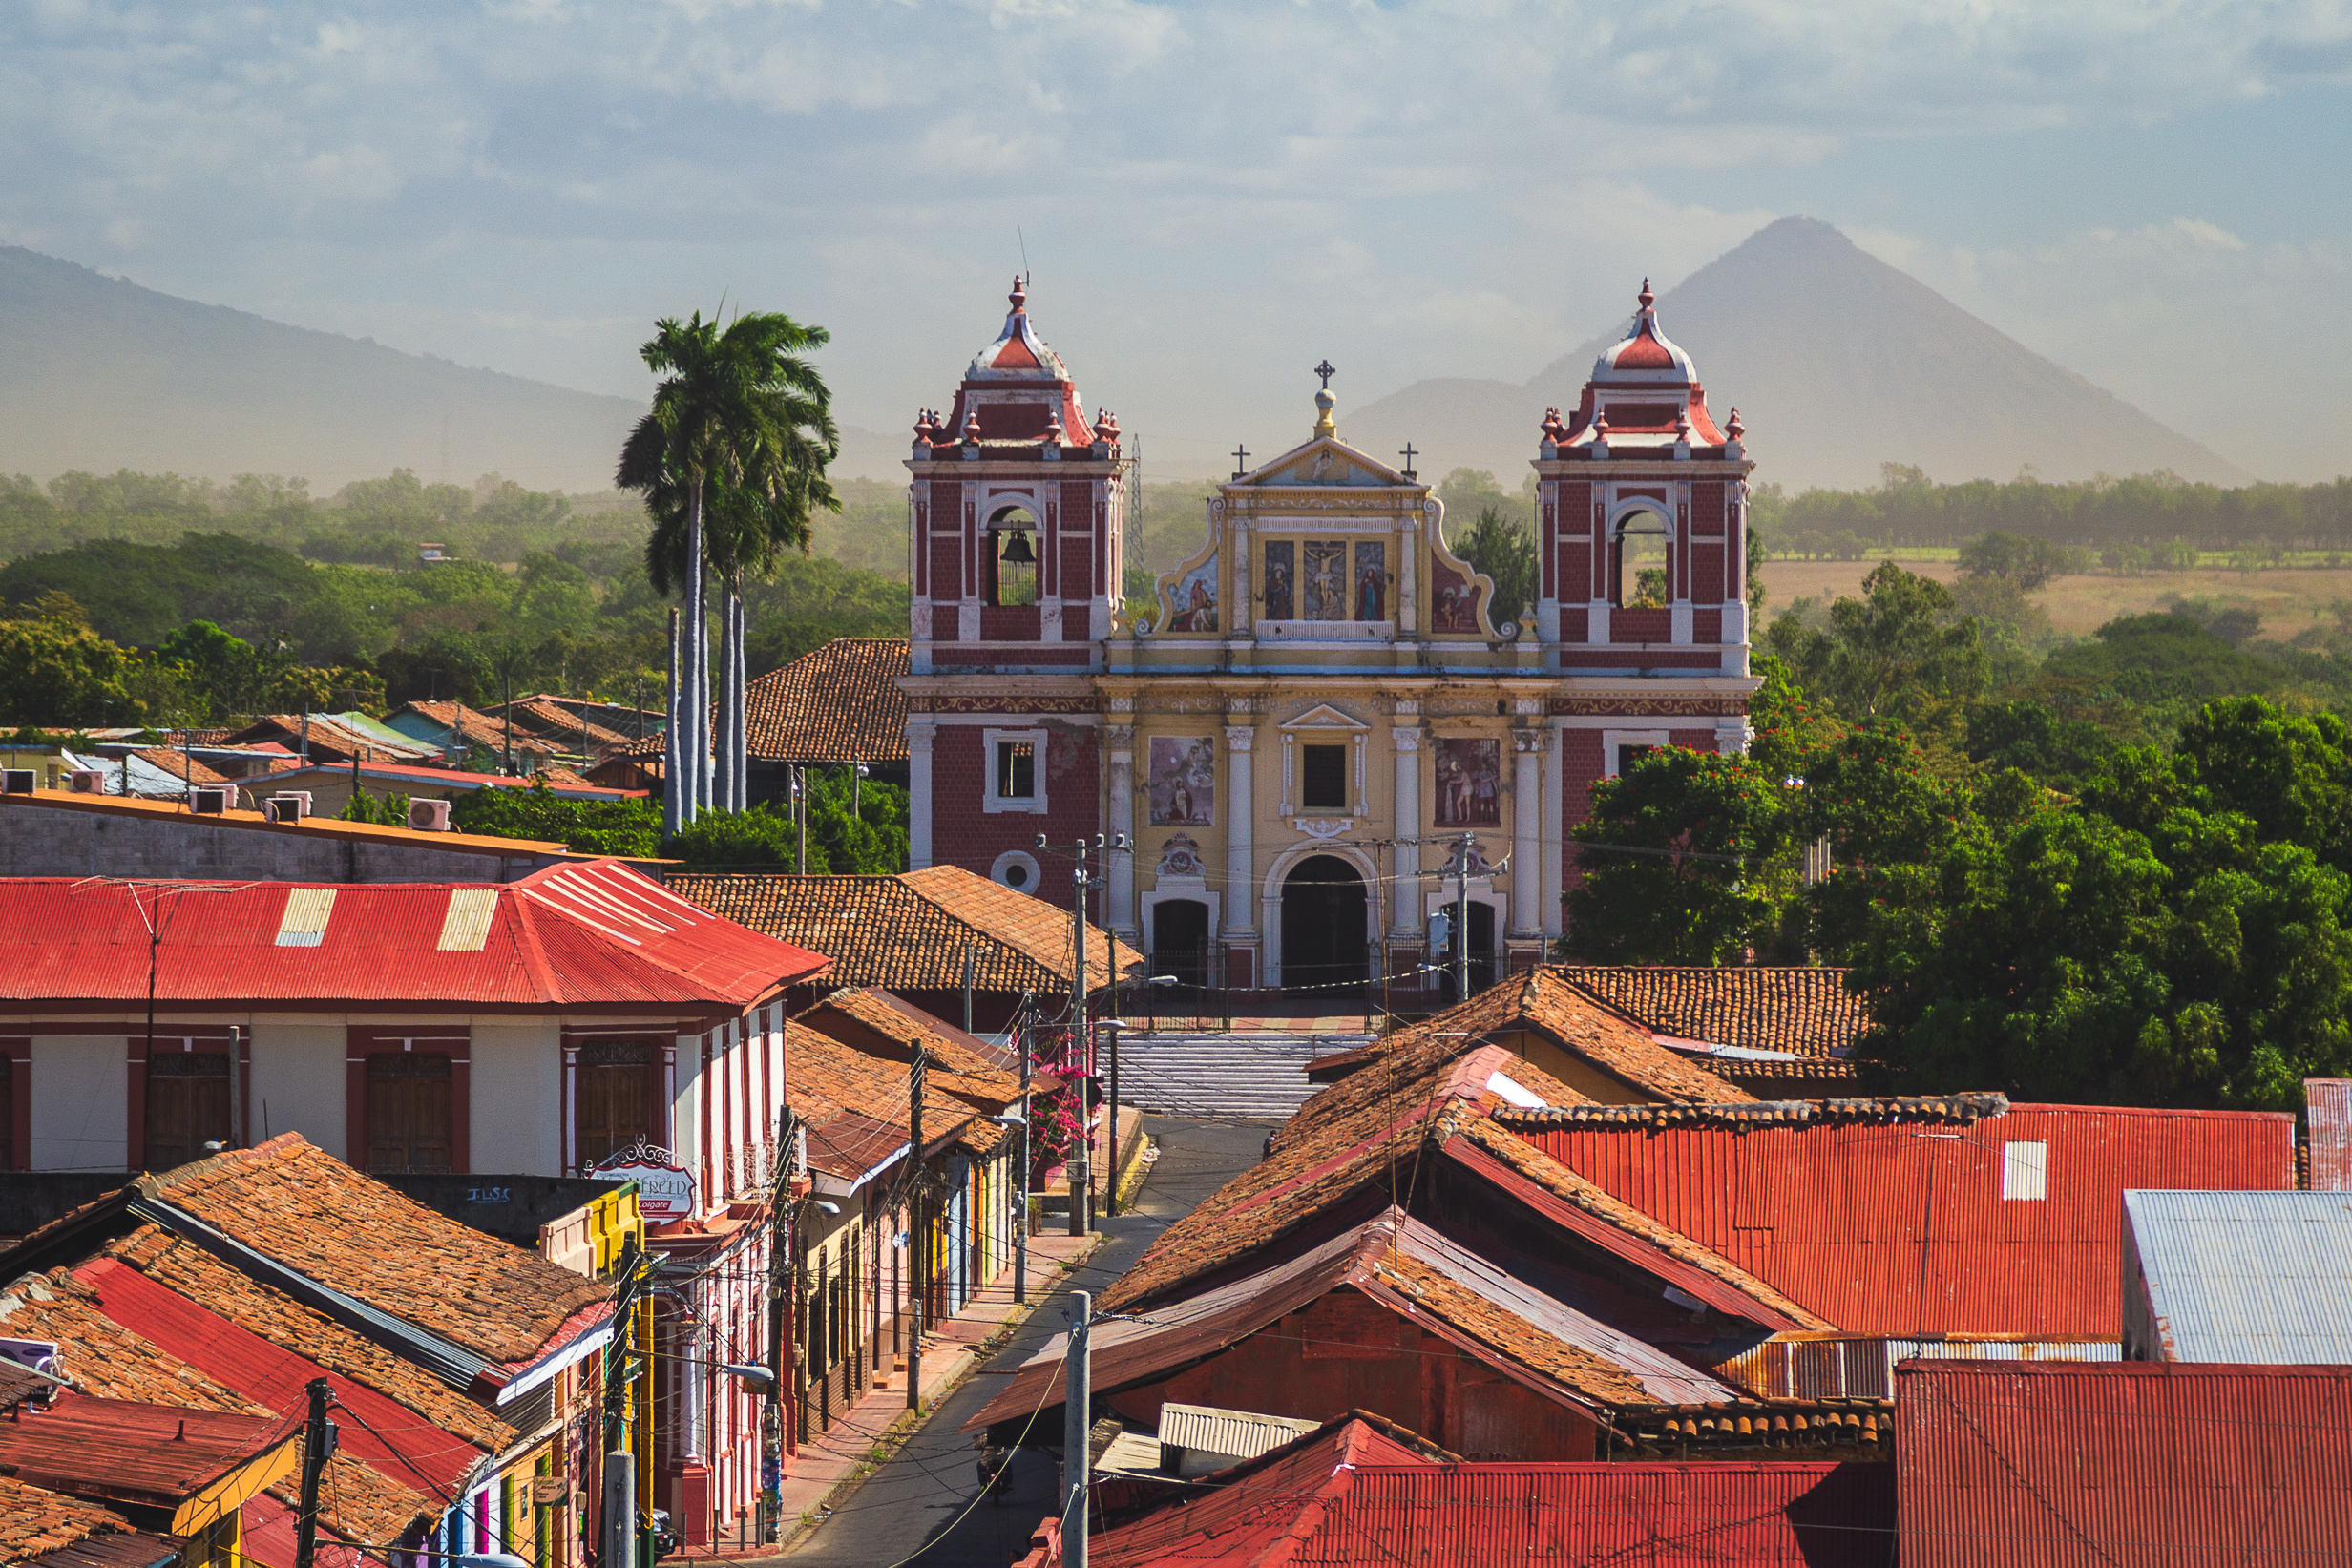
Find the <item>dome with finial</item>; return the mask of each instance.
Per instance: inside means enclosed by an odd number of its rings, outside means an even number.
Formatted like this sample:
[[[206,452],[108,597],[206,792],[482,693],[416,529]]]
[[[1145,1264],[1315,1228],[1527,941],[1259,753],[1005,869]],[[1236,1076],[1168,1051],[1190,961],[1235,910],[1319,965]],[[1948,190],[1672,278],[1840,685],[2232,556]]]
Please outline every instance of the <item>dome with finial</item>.
[[[1638,310],[1627,336],[1597,358],[1592,374],[1595,383],[1684,384],[1697,381],[1696,371],[1689,354],[1665,337],[1657,323],[1654,293],[1646,278],[1638,297]]]
[[[967,379],[1068,380],[1062,362],[1037,333],[1025,309],[1028,293],[1025,277],[1016,276],[1008,296],[1010,309],[998,337],[975,354],[967,372]]]

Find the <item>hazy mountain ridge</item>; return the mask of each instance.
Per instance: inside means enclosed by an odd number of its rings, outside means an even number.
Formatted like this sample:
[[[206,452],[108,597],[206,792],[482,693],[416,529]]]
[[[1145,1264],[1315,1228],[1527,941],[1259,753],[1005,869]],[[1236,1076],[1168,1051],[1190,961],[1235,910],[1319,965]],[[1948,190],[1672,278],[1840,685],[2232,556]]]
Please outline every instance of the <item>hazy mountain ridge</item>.
[[[2226,459],[1995,329],[1816,220],[1788,217],[1768,226],[1658,298],[1661,327],[1692,356],[1718,421],[1740,409],[1760,482],[1854,489],[1877,483],[1883,461],[1916,465],[1939,481],[2013,477],[2026,465],[2050,481],[2169,469],[2186,478],[2236,486],[2252,477]],[[1426,379],[1340,417],[1343,437],[1377,455],[1412,440],[1424,471],[1438,476],[1457,466],[1490,469],[1513,489],[1536,454],[1544,408],[1574,406],[1597,355],[1622,334],[1622,325],[1560,358],[1523,384],[1465,378]]]

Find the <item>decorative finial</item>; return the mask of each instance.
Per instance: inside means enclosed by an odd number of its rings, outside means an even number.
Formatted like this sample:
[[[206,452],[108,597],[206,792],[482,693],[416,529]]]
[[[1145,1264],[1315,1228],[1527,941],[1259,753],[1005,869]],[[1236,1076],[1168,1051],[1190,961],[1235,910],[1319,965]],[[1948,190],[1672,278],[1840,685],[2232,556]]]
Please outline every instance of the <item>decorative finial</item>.
[[[1741,441],[1744,434],[1744,427],[1737,409],[1735,406],[1731,411],[1726,429],[1729,438],[1733,442]]]
[[[1540,428],[1543,434],[1556,444],[1564,438],[1567,432],[1557,406],[1545,408],[1544,418]]]
[[[962,431],[964,443],[976,445],[981,437],[981,426],[977,415],[976,405],[969,409]]]
[[[913,433],[918,440],[927,439],[931,427],[930,412],[926,409],[918,409],[918,413],[913,427]]]
[[[1605,440],[1608,429],[1608,423],[1605,410],[1597,409],[1591,421],[1591,427],[1596,438]]]
[[[1017,314],[1024,311],[1026,295],[1026,277],[1021,275],[1016,275],[1008,297],[1013,310]]]
[[[1687,409],[1678,410],[1673,428],[1679,440],[1687,443],[1692,427]]]
[[[1331,377],[1335,373],[1335,368],[1331,365],[1326,357],[1313,370],[1321,379],[1322,387],[1327,390]]]
[[[1058,409],[1050,410],[1044,439],[1048,445],[1060,445],[1063,439],[1063,429]]]
[[[1092,432],[1097,442],[1107,446],[1116,436],[1116,428],[1107,409],[1099,408],[1096,421],[1092,429]]]
[[[1637,298],[1641,308],[1645,312],[1649,311],[1654,303],[1655,296],[1651,289],[1648,279],[1645,278],[1641,290]]]

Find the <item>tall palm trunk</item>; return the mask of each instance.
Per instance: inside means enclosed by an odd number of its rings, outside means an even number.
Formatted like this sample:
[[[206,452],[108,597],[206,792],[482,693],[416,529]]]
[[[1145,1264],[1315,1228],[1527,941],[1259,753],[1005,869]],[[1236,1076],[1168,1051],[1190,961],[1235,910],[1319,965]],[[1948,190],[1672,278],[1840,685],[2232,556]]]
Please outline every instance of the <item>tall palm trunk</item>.
[[[665,836],[675,837],[682,826],[684,795],[682,786],[680,729],[682,707],[681,659],[681,614],[674,608],[669,615],[669,638],[663,755],[663,826]]]
[[[719,688],[714,705],[715,744],[714,772],[714,805],[718,809],[732,812],[742,808],[736,794],[734,772],[731,762],[736,742],[732,699],[734,667],[737,655],[733,589],[729,581],[723,595],[720,609]]]
[[[747,710],[747,613],[743,595],[743,579],[739,573],[730,596],[735,622],[735,654],[731,673],[733,690],[731,759],[735,773],[735,795],[738,810],[749,808]]]
[[[691,481],[688,491],[688,536],[685,562],[685,592],[684,691],[678,717],[685,726],[682,762],[686,822],[692,823],[708,805],[709,760],[707,693],[707,629],[704,594],[704,485],[700,478]]]

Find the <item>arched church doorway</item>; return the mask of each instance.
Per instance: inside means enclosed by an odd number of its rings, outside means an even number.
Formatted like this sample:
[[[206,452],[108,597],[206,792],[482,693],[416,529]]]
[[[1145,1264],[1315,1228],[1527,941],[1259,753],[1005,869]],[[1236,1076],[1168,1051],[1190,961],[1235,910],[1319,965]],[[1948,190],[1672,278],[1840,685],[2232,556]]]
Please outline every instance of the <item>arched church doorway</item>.
[[[1367,952],[1368,892],[1360,873],[1345,860],[1332,855],[1313,855],[1300,862],[1284,882],[1281,917],[1281,977],[1284,988],[1333,987],[1368,980]]]

